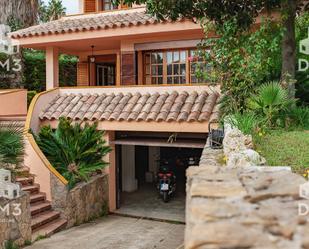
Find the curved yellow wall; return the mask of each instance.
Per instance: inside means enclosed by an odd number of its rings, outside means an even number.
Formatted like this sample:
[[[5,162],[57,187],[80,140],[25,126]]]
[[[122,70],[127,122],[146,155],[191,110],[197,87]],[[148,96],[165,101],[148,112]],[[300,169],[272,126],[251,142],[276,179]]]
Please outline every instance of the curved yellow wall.
[[[53,167],[37,145],[30,130],[35,133],[39,132],[40,127],[39,114],[47,107],[49,102],[58,94],[59,90],[58,89],[54,89],[49,91],[41,93],[35,96],[29,108],[25,128],[25,133],[26,147],[25,164],[30,168],[30,172],[35,175],[35,182],[39,184],[42,192],[45,192],[48,200],[51,200],[51,182],[50,178],[51,174],[55,175],[64,185],[68,184],[67,180],[57,172],[57,170]]]

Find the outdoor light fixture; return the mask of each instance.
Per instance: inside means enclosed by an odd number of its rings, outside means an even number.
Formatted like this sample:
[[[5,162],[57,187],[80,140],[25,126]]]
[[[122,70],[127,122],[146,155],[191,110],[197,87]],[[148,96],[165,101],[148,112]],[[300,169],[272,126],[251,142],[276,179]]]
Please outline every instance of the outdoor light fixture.
[[[92,54],[90,58],[90,62],[93,63],[95,62],[94,49],[94,45],[91,46],[92,52]]]
[[[209,139],[210,147],[213,149],[222,149],[223,145],[224,133],[224,129],[222,128],[213,129],[211,126],[215,124],[219,125],[218,124],[217,122],[210,122],[209,125]]]

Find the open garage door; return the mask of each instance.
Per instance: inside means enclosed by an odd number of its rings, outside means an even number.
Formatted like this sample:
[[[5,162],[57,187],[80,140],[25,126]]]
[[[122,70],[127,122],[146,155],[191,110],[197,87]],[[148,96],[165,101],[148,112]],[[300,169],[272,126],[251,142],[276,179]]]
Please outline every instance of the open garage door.
[[[186,169],[192,165],[198,165],[200,157],[206,141],[207,134],[176,134],[154,133],[136,134],[131,132],[125,133],[122,132],[117,134],[115,139],[117,159],[117,197],[118,201],[117,206],[117,213],[130,216],[173,221],[184,222],[185,218],[185,201]],[[162,162],[167,162],[176,179],[176,190],[171,197],[168,203],[163,202],[158,189],[158,174],[162,166]]]

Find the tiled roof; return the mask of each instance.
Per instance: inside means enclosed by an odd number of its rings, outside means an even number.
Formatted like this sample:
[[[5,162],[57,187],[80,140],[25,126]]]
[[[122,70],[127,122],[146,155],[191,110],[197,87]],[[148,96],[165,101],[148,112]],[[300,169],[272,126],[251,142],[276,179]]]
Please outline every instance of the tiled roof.
[[[41,120],[47,119],[49,120],[58,119],[61,117],[67,117],[74,120],[107,121],[143,121],[150,122],[152,121],[159,122],[163,121],[168,122],[176,121],[177,122],[204,122],[217,120],[219,115],[219,94],[215,92],[208,93],[205,91],[189,93],[185,91],[172,91],[174,92],[154,93],[150,94],[132,93],[89,94],[85,95],[79,94],[59,94],[40,115]]]
[[[139,10],[113,13],[115,12],[107,13],[101,13],[78,16],[79,17],[64,18],[54,21],[34,26],[24,29],[19,30],[11,33],[11,37],[15,38],[44,35],[74,32],[105,29],[142,25],[151,24],[161,22],[155,18],[138,9]]]

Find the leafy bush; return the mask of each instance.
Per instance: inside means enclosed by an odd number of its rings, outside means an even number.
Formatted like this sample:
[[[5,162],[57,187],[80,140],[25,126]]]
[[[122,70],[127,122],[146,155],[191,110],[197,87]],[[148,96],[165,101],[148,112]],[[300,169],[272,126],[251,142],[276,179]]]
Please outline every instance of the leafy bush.
[[[37,93],[36,91],[28,91],[27,94],[27,106],[29,107],[32,100]]]
[[[285,119],[285,112],[296,102],[292,99],[289,99],[287,90],[282,87],[278,82],[270,82],[259,87],[256,94],[254,94],[248,99],[247,104],[248,108],[251,110],[263,120],[268,127],[274,127],[280,125],[280,122]]]
[[[14,123],[7,125],[0,125],[0,167],[3,168],[7,168],[11,169],[11,165],[18,166],[23,162],[24,151],[23,128]]]
[[[103,140],[104,131],[97,131],[97,124],[91,125],[87,124],[83,127],[79,124],[72,124],[72,122],[62,117],[56,130],[52,130],[51,126],[43,126],[36,138],[38,144],[42,151],[51,163],[61,175],[62,175],[68,180],[70,188],[74,187],[77,182],[88,180],[90,176],[98,170],[102,170],[107,164],[102,158],[111,151],[110,147],[105,145],[106,143],[104,139]]]
[[[301,107],[295,106],[288,110],[288,111],[286,115],[288,116],[289,120],[290,123],[288,125],[293,128],[308,129],[309,129],[309,108],[307,107]]]
[[[245,32],[239,30],[236,21],[226,21],[223,25],[213,26],[213,23],[206,22],[204,26],[206,34],[213,37],[213,30],[216,30],[218,37],[205,39],[201,46],[201,50],[205,59],[212,70],[212,73],[208,75],[207,81],[215,83],[221,83],[221,87],[224,97],[222,100],[222,106],[223,114],[227,114],[245,111],[245,101],[251,94],[255,92],[255,89],[266,81],[279,79],[281,70],[281,51],[282,29],[280,25],[269,20],[265,20],[255,32]],[[211,52],[206,52],[208,47],[211,47]]]
[[[226,121],[227,121],[234,127],[236,127],[245,134],[247,135],[251,135],[258,129],[259,123],[258,119],[254,113],[250,112],[247,112],[243,113],[236,113],[231,116],[228,117]]]
[[[24,58],[24,77],[23,84],[27,90],[35,91],[40,92],[45,90],[46,80],[46,69],[45,54],[41,52],[30,49],[24,50],[23,54]],[[61,55],[59,58],[59,86],[75,86],[77,79],[76,80],[77,74],[77,58],[73,56]]]

